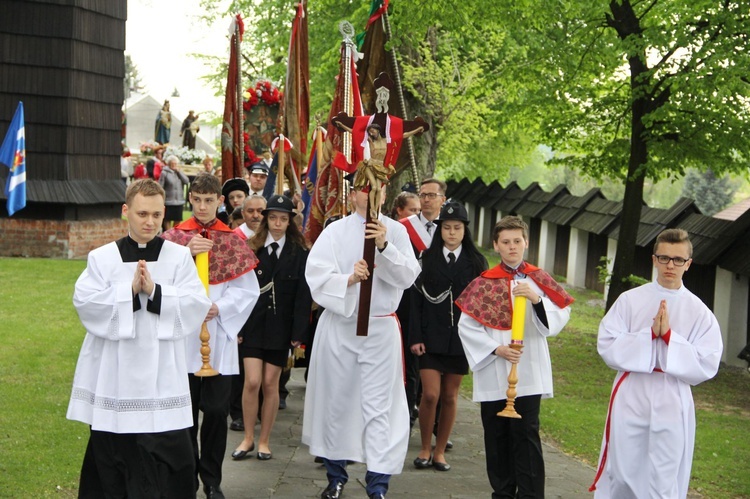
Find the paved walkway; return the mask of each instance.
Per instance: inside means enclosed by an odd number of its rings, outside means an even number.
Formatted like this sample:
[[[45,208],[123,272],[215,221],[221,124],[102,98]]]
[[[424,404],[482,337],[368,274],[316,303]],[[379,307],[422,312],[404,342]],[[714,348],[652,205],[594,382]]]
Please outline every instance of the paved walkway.
[[[229,431],[226,457],[223,468],[224,476],[222,487],[227,499],[264,498],[318,498],[327,484],[324,466],[315,463],[307,447],[301,444],[302,414],[305,386],[302,369],[295,369],[288,385],[290,392],[287,409],[279,412],[271,438],[272,460],[260,461],[254,458],[234,462],[230,456],[243,437],[240,432]],[[485,472],[483,435],[478,405],[460,396],[457,419],[451,439],[456,447],[445,455],[452,467],[451,471],[417,470],[411,464],[420,447],[418,429],[413,430],[403,473],[392,478],[388,498],[476,499],[490,497],[491,491]],[[552,446],[544,445],[546,469],[546,499],[562,498],[567,499],[594,497],[587,490],[594,476],[594,469],[564,454]],[[344,499],[367,498],[364,487],[365,465],[357,464],[349,467],[350,478],[343,495]]]

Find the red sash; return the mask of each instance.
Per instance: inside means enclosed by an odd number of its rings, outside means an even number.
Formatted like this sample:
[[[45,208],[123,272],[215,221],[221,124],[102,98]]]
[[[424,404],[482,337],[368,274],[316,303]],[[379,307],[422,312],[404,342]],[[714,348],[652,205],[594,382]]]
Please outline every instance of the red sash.
[[[418,251],[420,253],[426,250],[428,246],[427,245],[418,232],[415,226],[414,226],[412,217],[418,217],[415,215],[399,220],[399,221],[406,229],[412,244]],[[416,218],[418,220],[420,219]]]

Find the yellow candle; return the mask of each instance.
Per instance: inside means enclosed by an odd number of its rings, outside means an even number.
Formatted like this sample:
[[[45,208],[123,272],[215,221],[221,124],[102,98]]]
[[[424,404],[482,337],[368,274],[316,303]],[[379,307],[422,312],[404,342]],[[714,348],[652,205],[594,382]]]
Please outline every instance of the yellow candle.
[[[514,299],[512,315],[512,324],[511,339],[515,341],[523,341],[527,300],[526,297],[520,296],[515,296]]]
[[[195,261],[199,277],[205,288],[208,294],[209,280],[209,265],[208,252],[196,254]]]

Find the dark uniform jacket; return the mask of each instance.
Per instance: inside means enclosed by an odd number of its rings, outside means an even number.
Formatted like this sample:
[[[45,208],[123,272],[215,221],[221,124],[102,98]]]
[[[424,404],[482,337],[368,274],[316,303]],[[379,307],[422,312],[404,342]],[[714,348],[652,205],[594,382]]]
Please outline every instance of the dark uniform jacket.
[[[443,257],[429,261],[422,260],[423,270],[415,284],[411,289],[411,302],[409,340],[410,345],[424,343],[426,351],[431,354],[454,355],[465,355],[459,337],[457,327],[461,312],[454,302],[469,283],[477,276],[474,271],[468,254],[463,250],[451,268]],[[451,290],[440,303],[433,303],[424,295],[425,291],[431,298],[437,298],[448,290]],[[454,312],[451,318],[451,308]]]
[[[242,346],[250,348],[258,348],[270,350],[286,350],[291,348],[291,341],[306,342],[311,314],[312,297],[304,276],[306,261],[309,251],[292,244],[287,240],[273,269],[267,248],[258,249],[257,255],[259,262],[255,270],[261,292],[258,301],[244,326],[239,333],[243,340]],[[264,292],[263,291],[272,281],[274,286]]]

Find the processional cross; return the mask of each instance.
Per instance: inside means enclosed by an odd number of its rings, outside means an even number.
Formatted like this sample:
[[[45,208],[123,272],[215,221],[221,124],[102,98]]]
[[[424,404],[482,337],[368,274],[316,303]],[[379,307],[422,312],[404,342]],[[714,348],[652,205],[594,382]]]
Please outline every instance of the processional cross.
[[[383,187],[395,172],[395,166],[404,139],[414,135],[418,135],[429,129],[429,125],[420,117],[410,121],[388,114],[388,101],[394,85],[388,74],[383,72],[375,79],[376,99],[376,113],[371,115],[352,117],[341,111],[331,122],[341,130],[352,133],[352,167],[349,173],[356,171],[352,187],[368,192],[368,208],[366,216],[366,224],[377,220],[382,202]],[[372,289],[372,278],[361,282],[357,330],[357,336],[366,336],[368,331],[370,305]],[[375,239],[365,239],[364,257],[372,277],[374,269]]]

